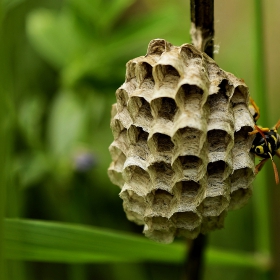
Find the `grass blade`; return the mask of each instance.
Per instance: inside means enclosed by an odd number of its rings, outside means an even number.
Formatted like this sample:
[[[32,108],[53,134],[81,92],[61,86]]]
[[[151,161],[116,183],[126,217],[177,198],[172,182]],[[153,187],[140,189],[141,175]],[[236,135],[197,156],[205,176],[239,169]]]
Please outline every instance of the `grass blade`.
[[[6,258],[30,261],[42,261],[72,263],[78,263],[141,262],[146,261],[176,263],[183,263],[186,253],[185,242],[178,242],[168,245],[156,243],[145,238],[130,234],[110,230],[71,224],[18,219],[6,219],[5,224],[5,236]],[[270,259],[263,256],[245,252],[232,252],[209,248],[206,252],[206,263],[227,266],[232,266],[251,267],[263,270],[269,270],[271,266]]]

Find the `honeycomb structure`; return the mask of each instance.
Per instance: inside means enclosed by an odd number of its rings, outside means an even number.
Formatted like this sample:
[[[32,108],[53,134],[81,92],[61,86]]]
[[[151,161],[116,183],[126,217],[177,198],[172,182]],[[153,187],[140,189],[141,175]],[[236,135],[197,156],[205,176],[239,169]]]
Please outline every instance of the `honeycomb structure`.
[[[128,219],[140,225],[144,225],[144,233],[147,237],[160,242],[171,243],[176,235],[194,239],[199,234],[223,227],[224,221],[227,211],[237,209],[243,206],[252,194],[251,184],[254,178],[254,156],[250,151],[254,136],[248,136],[248,132],[253,130],[254,122],[248,107],[249,91],[244,81],[219,68],[215,61],[189,43],[178,47],[162,39],[156,39],[149,43],[147,54],[129,61],[126,66],[126,81],[116,92],[117,103],[112,106],[111,127],[115,139],[109,148],[112,158],[108,173],[112,182],[121,188],[120,196],[123,200],[123,206]]]

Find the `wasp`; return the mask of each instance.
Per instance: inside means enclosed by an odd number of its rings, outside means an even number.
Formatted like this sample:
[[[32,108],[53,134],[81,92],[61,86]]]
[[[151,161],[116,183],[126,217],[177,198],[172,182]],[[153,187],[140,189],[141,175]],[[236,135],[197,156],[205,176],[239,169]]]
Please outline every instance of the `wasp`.
[[[252,135],[257,134],[252,144],[250,151],[254,153],[259,157],[263,158],[260,163],[255,166],[255,173],[257,174],[262,168],[267,160],[271,159],[273,167],[275,178],[276,184],[280,183],[279,182],[279,177],[276,165],[273,160],[274,154],[280,158],[280,136],[277,131],[280,126],[280,119],[271,129],[260,127],[256,123],[260,116],[260,110],[253,99],[250,97],[250,111],[252,112],[253,118],[255,123],[254,130],[247,134]]]

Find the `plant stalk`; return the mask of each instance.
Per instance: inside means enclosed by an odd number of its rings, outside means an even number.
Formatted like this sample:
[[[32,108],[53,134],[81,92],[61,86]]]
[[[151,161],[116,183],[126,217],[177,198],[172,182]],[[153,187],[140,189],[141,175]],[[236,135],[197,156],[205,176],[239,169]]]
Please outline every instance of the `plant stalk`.
[[[191,16],[191,29],[190,31],[193,45],[200,50],[205,52],[209,56],[213,59],[214,39],[214,0],[190,0]],[[199,234],[197,238],[192,241],[185,264],[184,279],[187,280],[198,280],[202,279],[203,274],[204,258],[207,237],[203,234]]]

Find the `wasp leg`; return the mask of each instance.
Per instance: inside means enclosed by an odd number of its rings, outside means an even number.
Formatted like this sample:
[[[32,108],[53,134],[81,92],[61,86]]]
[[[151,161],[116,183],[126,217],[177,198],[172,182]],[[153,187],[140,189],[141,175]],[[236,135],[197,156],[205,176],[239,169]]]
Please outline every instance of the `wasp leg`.
[[[260,172],[263,167],[265,163],[269,158],[266,158],[262,160],[261,161],[258,165],[255,166],[255,173],[258,174],[259,170]]]
[[[280,118],[277,123],[274,125],[272,129],[275,130],[277,130],[280,126]]]
[[[250,97],[250,101],[251,105],[253,108],[255,112],[253,116],[255,123],[260,117],[260,110],[258,106],[256,104],[254,100]]]
[[[269,132],[271,130],[268,128],[263,128],[256,125],[255,124],[255,129],[247,134],[250,135],[251,135],[259,133],[263,136],[264,139],[266,137],[262,134],[265,132]]]
[[[261,162],[257,165],[255,167],[255,174],[257,175],[260,170],[261,172],[261,170],[263,167],[265,163],[269,158],[268,158],[261,160]],[[271,157],[273,168],[275,177],[275,181],[277,185],[279,182],[279,177],[278,173],[277,168],[272,158],[273,157]]]

